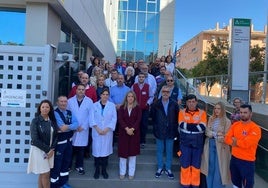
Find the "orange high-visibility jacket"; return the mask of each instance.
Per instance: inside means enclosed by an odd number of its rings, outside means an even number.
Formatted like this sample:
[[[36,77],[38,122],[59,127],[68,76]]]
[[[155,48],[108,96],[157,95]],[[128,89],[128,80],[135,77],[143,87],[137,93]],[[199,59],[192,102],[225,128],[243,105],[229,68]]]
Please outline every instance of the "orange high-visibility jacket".
[[[261,130],[259,126],[255,123],[252,121],[248,122],[238,121],[233,124],[225,136],[225,143],[231,146],[233,142],[232,137],[235,137],[237,140],[237,146],[232,146],[232,155],[237,158],[244,160],[251,161],[255,161],[256,157],[256,151],[258,143],[261,137]]]
[[[206,112],[200,109],[196,109],[195,111],[189,111],[187,109],[181,110],[180,110],[178,119],[179,125],[181,129],[186,129],[184,130],[196,132],[201,131],[198,127],[198,129],[192,127],[192,126],[196,127],[197,126],[201,126],[202,131],[204,131],[206,126],[207,121],[207,117]]]

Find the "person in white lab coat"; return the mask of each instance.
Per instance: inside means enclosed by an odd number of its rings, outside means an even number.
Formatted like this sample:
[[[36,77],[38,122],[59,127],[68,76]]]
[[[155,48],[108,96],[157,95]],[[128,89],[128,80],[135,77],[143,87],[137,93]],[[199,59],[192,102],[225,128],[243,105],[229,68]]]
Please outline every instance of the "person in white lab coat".
[[[108,174],[106,170],[108,163],[108,159],[109,155],[113,153],[113,131],[115,130],[115,126],[117,121],[117,114],[115,104],[109,101],[108,102],[109,97],[109,93],[110,94],[108,89],[104,89],[101,93],[101,98],[98,102],[94,103],[94,112],[92,128],[92,154],[94,157],[95,165],[95,169],[94,178],[98,180],[100,173],[100,166],[102,169],[101,173],[104,179],[108,179]]]
[[[93,106],[93,102],[89,97],[85,96],[85,85],[81,84],[78,84],[76,90],[76,95],[69,99],[67,109],[69,109],[77,118],[79,126],[73,136],[72,140],[73,150],[76,155],[75,168],[77,172],[81,175],[85,175],[84,166],[84,150],[88,143],[89,131],[90,124],[93,123],[93,109],[92,111]]]

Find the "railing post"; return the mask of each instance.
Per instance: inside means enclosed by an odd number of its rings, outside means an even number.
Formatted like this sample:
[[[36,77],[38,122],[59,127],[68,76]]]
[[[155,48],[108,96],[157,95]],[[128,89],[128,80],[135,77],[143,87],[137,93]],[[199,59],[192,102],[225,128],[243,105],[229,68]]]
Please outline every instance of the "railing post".
[[[221,96],[220,94],[222,100],[223,90],[223,75],[221,75],[220,83],[221,91]]]
[[[205,90],[205,96],[208,96],[208,88],[207,90],[208,86],[207,88],[208,80],[207,75],[206,78],[205,81],[206,79]]]

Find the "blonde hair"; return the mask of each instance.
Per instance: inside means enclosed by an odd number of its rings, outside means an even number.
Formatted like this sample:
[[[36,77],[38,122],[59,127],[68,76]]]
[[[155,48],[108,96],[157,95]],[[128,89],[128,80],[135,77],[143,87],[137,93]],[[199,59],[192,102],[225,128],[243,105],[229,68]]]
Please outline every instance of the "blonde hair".
[[[217,105],[219,105],[221,109],[219,116],[220,117],[216,117],[214,110],[213,109],[213,113],[212,116],[208,119],[210,119],[210,122],[214,122],[215,119],[218,118],[220,119],[220,124],[224,126],[226,125],[226,118],[227,120],[226,111],[225,104],[221,102],[217,102],[214,107]]]
[[[97,72],[95,71],[100,71],[100,75],[101,73],[101,68],[96,66],[95,66],[92,71],[92,75],[93,77],[98,75],[94,74]]]
[[[137,99],[136,95],[134,91],[131,90],[127,92],[124,98],[122,105],[124,109],[126,109],[128,104],[127,100],[127,96],[130,94],[132,94],[134,98],[133,107],[134,108],[138,105],[137,100]]]

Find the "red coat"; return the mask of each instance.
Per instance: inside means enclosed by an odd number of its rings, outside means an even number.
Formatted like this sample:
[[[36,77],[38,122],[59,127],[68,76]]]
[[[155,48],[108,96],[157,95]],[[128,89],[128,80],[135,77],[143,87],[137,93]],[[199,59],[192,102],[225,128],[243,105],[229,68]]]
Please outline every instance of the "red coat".
[[[133,109],[132,110],[130,116],[129,116],[127,108],[125,110],[122,105],[118,112],[119,129],[118,146],[118,156],[124,158],[126,158],[130,156],[135,156],[139,154],[140,154],[140,128],[141,114],[142,116],[141,110],[139,106],[137,106]],[[125,129],[126,127],[133,128],[135,129],[134,133],[135,134],[131,136],[127,134]]]
[[[87,86],[85,92],[85,96],[89,97],[94,103],[97,101],[97,96],[96,89],[92,86]],[[76,92],[77,86],[76,86],[72,87],[72,88],[68,96],[68,98],[70,98],[76,95]]]
[[[136,82],[133,86],[133,91],[135,92],[137,99],[138,104],[139,104],[141,109],[143,109],[141,110],[147,109],[148,111],[149,107],[147,104],[147,102],[149,98],[149,86],[150,88],[149,84],[145,83],[144,84],[143,88],[141,89],[139,88],[139,84],[137,83]]]

